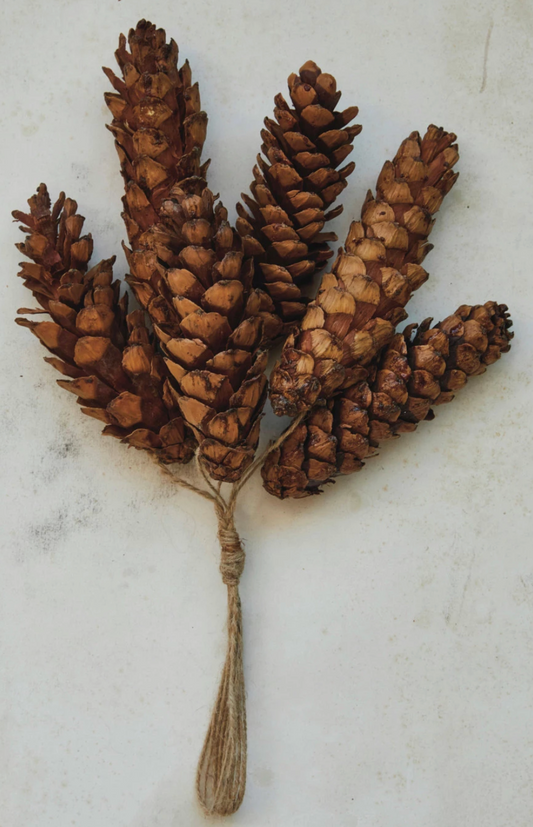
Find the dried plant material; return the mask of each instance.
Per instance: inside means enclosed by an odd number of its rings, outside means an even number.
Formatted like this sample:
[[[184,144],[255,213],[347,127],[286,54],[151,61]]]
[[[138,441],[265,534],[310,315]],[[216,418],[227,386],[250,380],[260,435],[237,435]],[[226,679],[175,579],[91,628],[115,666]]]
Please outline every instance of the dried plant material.
[[[104,69],[116,92],[105,94],[105,100],[113,116],[112,124],[108,126],[114,137],[125,187],[123,218],[126,226],[130,247],[125,249],[130,269],[128,281],[140,305],[148,311],[156,323],[167,314],[175,318],[172,308],[168,309],[159,291],[166,264],[173,256],[173,239],[161,224],[159,214],[163,201],[169,197],[173,186],[182,181],[194,188],[195,182],[203,182],[209,162],[201,165],[200,160],[207,129],[207,116],[201,109],[198,85],[192,83],[191,69],[187,61],[178,70],[178,47],[173,39],[167,44],[165,31],[142,19],[127,37],[121,35],[115,56],[122,75],[120,80],[110,69]]]
[[[266,356],[263,345],[278,333],[280,324],[275,314],[272,301],[266,293],[252,287],[252,261],[243,255],[240,239],[228,223],[226,210],[201,180],[197,179],[189,190],[175,185],[160,207],[161,226],[172,241],[172,247],[165,247],[165,264],[159,264],[157,295],[148,305],[183,416],[198,440],[201,459],[214,479],[227,482],[236,482],[252,462],[259,438],[259,424],[267,393],[267,381],[265,376]]]
[[[167,197],[173,185],[189,177],[204,176],[208,164],[200,166],[200,157],[206,134],[207,116],[201,109],[198,83],[193,84],[188,61],[178,70],[178,47],[173,39],[167,44],[165,31],[142,19],[129,33],[127,42],[124,35],[120,35],[118,48],[115,55],[123,79],[119,78],[109,69],[103,69],[116,91],[105,95],[105,100],[113,116],[113,122],[108,127],[114,136],[127,194],[123,198],[125,222],[130,243],[134,250],[143,245],[140,236],[157,221],[157,214],[163,199]]]
[[[124,213],[129,242],[125,250],[130,272],[126,279],[142,309],[127,313],[127,302],[112,274],[113,257],[87,269],[93,246],[75,202],[61,194],[53,208],[44,184],[29,201],[29,213],[14,212],[27,236],[19,248],[27,258],[19,272],[40,307],[20,310],[19,324],[29,328],[53,354],[47,359],[62,375],[59,385],[77,396],[83,412],[105,424],[103,432],[147,452],[171,482],[210,501],[217,517],[221,575],[228,592],[227,652],[218,693],[198,766],[195,788],[205,814],[225,817],[237,811],[245,794],[247,745],[242,616],[238,586],[246,556],[235,526],[236,499],[250,478],[262,466],[265,489],[278,498],[300,498],[319,493],[324,483],[359,470],[384,440],[414,430],[420,420],[433,418],[432,407],[450,401],[459,388],[510,349],[511,324],[505,304],[465,305],[433,328],[429,319],[395,334],[410,295],[428,278],[421,264],[431,245],[427,242],[437,209],[457,178],[455,135],[431,125],[423,138],[413,132],[379,174],[375,197],[369,192],[359,220],[351,225],[346,242],[312,302],[302,296],[301,285],[330,258],[328,243],[337,237],[325,227],[343,208],[332,207],[354,165],[346,161],[360,126],[350,126],[358,108],[336,109],[340,97],[335,79],[310,61],[288,79],[292,107],[278,94],[274,120],[266,119],[261,157],[255,170],[251,198],[244,195],[235,232],[223,206],[206,185],[207,164],[199,163],[207,121],[187,62],[178,70],[178,48],[161,30],[142,19],[126,38],[121,35],[116,56],[123,78],[105,70],[116,91],[106,96],[125,185]],[[284,331],[290,333],[270,380],[274,412],[294,416],[292,423],[259,457],[255,457],[267,387],[265,348]],[[173,473],[170,464],[188,462],[196,452],[200,485]]]
[[[173,390],[184,417],[200,444],[200,455],[214,480],[237,481],[252,461],[259,437],[259,421],[266,396],[265,359],[259,347],[277,336],[282,329],[269,294],[252,287],[252,259],[245,258],[240,240],[227,221],[227,211],[208,189],[204,178],[207,165],[198,164],[208,119],[201,110],[197,85],[192,86],[188,63],[178,71],[176,43],[165,44],[165,32],[142,20],[129,35],[131,54],[126,51],[126,41],[122,35],[116,57],[125,79],[123,83],[106,70],[118,93],[105,97],[115,117],[111,129],[115,135],[126,188],[124,217],[131,247],[125,249],[130,271],[127,280],[141,306],[149,313],[165,356]]]
[[[251,187],[252,197],[242,193],[243,204],[237,206],[239,214],[237,229],[243,239],[245,253],[255,256],[255,282],[269,293],[282,320],[293,324],[304,316],[307,300],[303,297],[300,286],[332,256],[328,243],[337,239],[335,233],[323,229],[326,224],[342,212],[342,205],[332,209],[333,203],[345,187],[355,164],[346,160],[353,148],[353,141],[362,129],[360,125],[349,125],[359,111],[355,105],[341,111],[336,110],[341,94],[332,75],[325,73],[311,60],[300,68],[299,74],[290,74],[288,84],[292,108],[280,93],[275,98],[274,120],[266,117],[265,128],[261,131],[263,156],[258,156]]]
[[[428,275],[420,263],[432,246],[426,242],[434,222],[433,216],[458,177],[451,169],[458,159],[455,135],[431,125],[422,140],[415,131],[402,143],[393,162],[386,162],[378,179],[376,200],[369,192],[363,208],[361,221],[352,223],[346,241],[329,273],[324,276],[316,298],[310,305],[301,323],[301,330],[290,334],[285,344],[280,361],[272,373],[270,398],[276,414],[294,416],[312,406],[320,399],[327,399],[365,377],[365,369],[393,336],[395,327],[406,315],[404,308],[412,293],[427,280]],[[302,353],[313,358],[302,363]]]
[[[470,376],[480,375],[504,353],[510,351],[511,325],[506,305],[488,302],[474,307],[464,305],[438,325],[431,327],[431,319],[427,319],[419,326],[409,325],[403,333],[395,335],[366,380],[355,383],[335,399],[313,408],[307,418],[277,450],[270,453],[262,469],[264,486],[268,492],[280,498],[299,498],[321,493],[321,486],[339,475],[350,474],[364,467],[363,459],[374,455],[381,442],[404,433],[414,431],[420,421],[434,419],[433,407],[451,401]]]
[[[18,324],[30,329],[53,356],[45,359],[67,378],[58,380],[59,385],[77,396],[82,412],[105,423],[103,433],[117,437],[128,444],[150,451],[164,463],[188,462],[194,454],[195,440],[185,426],[161,356],[157,354],[152,338],[146,327],[142,310],[127,314],[127,296],[119,297],[120,283],[112,278],[113,258],[101,261],[87,272],[87,266],[92,250],[91,235],[81,236],[84,218],[77,213],[77,203],[61,194],[52,208],[46,185],[42,184],[29,201],[30,213],[13,212],[27,238],[18,247],[31,261],[22,261],[20,275],[42,308],[38,310],[21,309],[19,313],[48,316],[50,320],[17,319]]]

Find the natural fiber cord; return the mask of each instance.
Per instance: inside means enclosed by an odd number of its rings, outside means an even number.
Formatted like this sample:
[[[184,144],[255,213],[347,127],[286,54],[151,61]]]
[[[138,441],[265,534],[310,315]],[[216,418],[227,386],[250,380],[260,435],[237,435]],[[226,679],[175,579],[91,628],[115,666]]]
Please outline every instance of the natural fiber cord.
[[[198,468],[208,487],[207,491],[177,476],[163,463],[158,462],[161,471],[175,483],[213,502],[218,522],[218,537],[221,549],[220,568],[222,579],[228,590],[228,646],[219,689],[197,769],[196,786],[199,801],[207,816],[227,816],[237,811],[243,800],[246,782],[247,734],[243,656],[242,612],[238,586],[245,562],[244,548],[235,527],[234,518],[238,495],[246,483],[271,452],[277,449],[294,431],[306,416],[303,412],[277,440],[269,445],[237,483],[233,484],[227,501],[220,492],[220,488],[213,485],[200,458],[197,458]]]
[[[242,615],[238,584],[244,567],[245,553],[234,525],[233,508],[223,507],[217,502],[215,506],[219,523],[218,535],[221,547],[220,572],[228,590],[228,648],[217,697],[198,766],[196,782],[198,798],[207,815],[225,816],[236,812],[243,800],[246,782],[247,737],[243,654]]]

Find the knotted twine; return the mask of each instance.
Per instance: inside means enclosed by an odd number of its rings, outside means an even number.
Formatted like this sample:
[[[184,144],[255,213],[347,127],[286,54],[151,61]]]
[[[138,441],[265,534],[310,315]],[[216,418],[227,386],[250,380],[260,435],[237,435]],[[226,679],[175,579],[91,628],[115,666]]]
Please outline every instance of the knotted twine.
[[[243,800],[246,782],[247,736],[244,674],[243,667],[242,612],[238,584],[244,567],[245,553],[234,525],[233,507],[224,507],[216,501],[215,508],[218,519],[218,537],[221,549],[220,571],[228,593],[228,615],[227,624],[228,640],[226,657],[216,700],[197,769],[196,784],[198,798],[206,814],[224,816],[236,812]]]
[[[256,459],[238,482],[234,484],[227,501],[220,493],[220,485],[216,489],[199,459],[198,466],[209,490],[205,490],[174,475],[166,465],[156,459],[161,470],[177,484],[213,502],[218,521],[218,537],[221,550],[220,571],[228,592],[227,651],[217,697],[197,768],[196,783],[197,796],[206,815],[226,816],[235,813],[241,805],[245,793],[247,750],[247,734],[243,656],[242,610],[238,586],[245,562],[245,553],[234,523],[234,516],[238,493],[254,473],[263,463],[269,453],[278,448],[307,415],[303,411],[275,442],[271,443],[261,456]]]

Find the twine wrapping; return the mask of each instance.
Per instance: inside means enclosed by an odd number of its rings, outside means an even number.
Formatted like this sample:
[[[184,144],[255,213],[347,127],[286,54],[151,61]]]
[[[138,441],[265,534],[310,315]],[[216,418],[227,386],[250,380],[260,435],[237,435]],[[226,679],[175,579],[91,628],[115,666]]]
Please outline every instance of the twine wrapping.
[[[246,782],[247,735],[243,659],[242,615],[238,584],[244,567],[245,553],[234,525],[233,507],[223,507],[218,501],[215,505],[218,519],[218,536],[221,548],[220,572],[228,590],[228,647],[217,697],[197,769],[196,784],[198,798],[207,815],[227,816],[236,812],[243,800]]]
[[[241,805],[245,793],[247,750],[247,734],[243,658],[242,612],[238,586],[245,562],[245,553],[234,523],[234,516],[238,494],[271,452],[278,448],[308,414],[304,411],[291,424],[251,465],[238,482],[232,485],[230,496],[226,500],[212,482],[199,457],[197,459],[199,470],[207,486],[207,490],[176,476],[159,458],[153,456],[161,471],[177,485],[197,494],[213,503],[218,519],[218,536],[221,549],[220,570],[228,591],[228,647],[218,693],[197,769],[196,786],[198,798],[206,815],[225,816],[235,813]]]

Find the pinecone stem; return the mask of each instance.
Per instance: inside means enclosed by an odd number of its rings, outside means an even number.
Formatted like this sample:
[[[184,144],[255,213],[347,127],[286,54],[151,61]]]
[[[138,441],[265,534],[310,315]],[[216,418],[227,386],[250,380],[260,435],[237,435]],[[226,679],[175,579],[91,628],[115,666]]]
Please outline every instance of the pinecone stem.
[[[300,424],[309,414],[309,410],[304,410],[299,414],[279,437],[266,448],[260,456],[256,458],[252,464],[242,477],[233,485],[231,494],[228,505],[233,508],[235,507],[236,498],[243,487],[259,468],[263,466],[270,454],[278,449],[293,432],[297,429]]]
[[[197,769],[196,785],[199,801],[207,815],[226,816],[235,813],[241,805],[245,791],[246,779],[247,737],[245,691],[243,660],[242,612],[238,584],[244,567],[245,555],[243,547],[234,525],[234,506],[224,507],[217,502],[215,506],[219,523],[218,534],[221,547],[221,558],[220,567],[222,578],[228,589],[228,647],[217,697]]]

